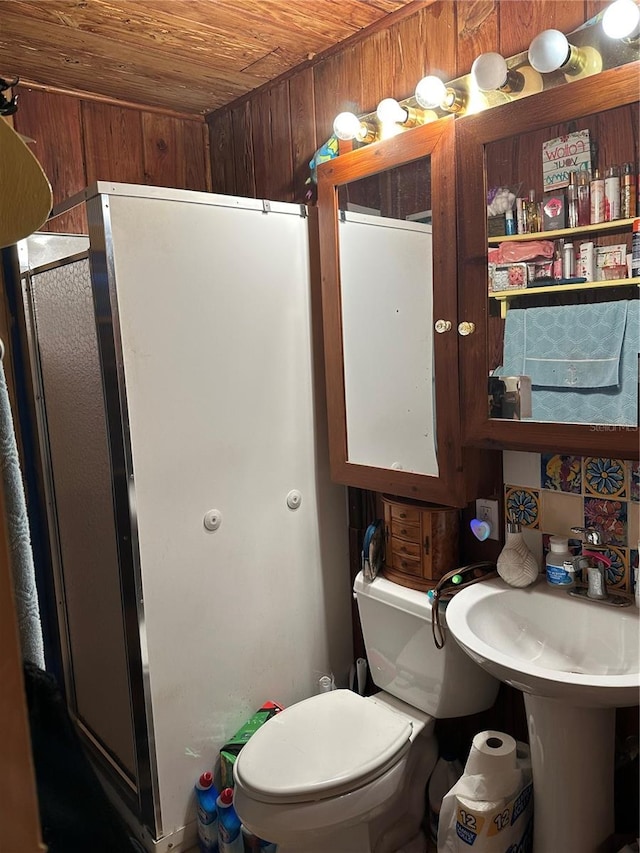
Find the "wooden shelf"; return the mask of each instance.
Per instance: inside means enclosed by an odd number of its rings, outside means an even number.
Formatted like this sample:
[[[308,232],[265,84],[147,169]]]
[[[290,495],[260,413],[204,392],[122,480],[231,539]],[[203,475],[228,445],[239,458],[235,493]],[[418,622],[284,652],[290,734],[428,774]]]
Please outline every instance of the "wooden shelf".
[[[625,219],[618,219],[611,222],[600,223],[576,228],[568,228],[549,231],[523,234],[496,236],[488,237],[488,244],[492,246],[498,245],[503,242],[524,242],[536,240],[554,239],[564,237],[569,237],[584,234],[588,234],[603,233],[630,228],[636,217]]]
[[[489,294],[490,298],[498,300],[500,304],[502,318],[506,317],[509,301],[514,298],[524,296],[530,296],[541,294],[602,289],[623,286],[633,286],[640,287],[640,277],[569,284],[563,284],[498,291],[493,291]]]

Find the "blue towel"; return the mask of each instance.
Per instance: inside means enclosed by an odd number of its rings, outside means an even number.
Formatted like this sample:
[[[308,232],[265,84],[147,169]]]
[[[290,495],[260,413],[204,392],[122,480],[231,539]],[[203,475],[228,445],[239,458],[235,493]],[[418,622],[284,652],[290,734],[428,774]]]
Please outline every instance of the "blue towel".
[[[638,426],[638,352],[640,348],[640,301],[624,300],[620,302],[508,310],[505,328],[504,363],[500,371],[504,375],[532,375],[532,419],[538,421]],[[543,336],[541,329],[545,324],[545,316],[549,319],[546,328],[553,329],[566,343],[566,351],[548,340],[550,362],[535,361],[545,353],[539,341]],[[616,354],[618,338],[621,343],[618,358]],[[571,360],[579,354],[586,361]],[[535,311],[535,322],[529,322],[532,316]]]
[[[519,312],[523,321],[524,344],[523,370],[518,372],[531,377],[532,385],[549,387],[594,388],[615,386],[619,385],[619,362],[625,330],[628,301],[582,305],[533,308]]]
[[[10,404],[2,361],[0,359],[0,466],[3,481],[9,550],[13,579],[14,596],[23,660],[32,662],[42,670],[45,666],[42,634],[27,512]]]

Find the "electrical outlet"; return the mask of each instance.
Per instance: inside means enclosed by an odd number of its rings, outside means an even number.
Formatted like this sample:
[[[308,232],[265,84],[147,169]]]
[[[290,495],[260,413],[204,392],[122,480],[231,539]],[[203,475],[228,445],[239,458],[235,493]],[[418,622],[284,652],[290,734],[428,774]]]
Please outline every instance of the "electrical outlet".
[[[489,538],[495,540],[499,540],[499,503],[497,500],[485,499],[476,499],[476,518],[489,524],[491,530]]]

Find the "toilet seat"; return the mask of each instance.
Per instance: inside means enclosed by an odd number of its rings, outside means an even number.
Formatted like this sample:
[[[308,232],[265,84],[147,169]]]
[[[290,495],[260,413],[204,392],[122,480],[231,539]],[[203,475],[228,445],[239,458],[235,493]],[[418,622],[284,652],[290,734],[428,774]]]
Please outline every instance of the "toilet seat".
[[[353,790],[379,777],[399,761],[409,748],[413,727],[410,719],[398,711],[360,696],[348,690],[338,690],[314,696],[284,710],[255,733],[239,754],[234,766],[236,781],[248,795],[259,802],[278,804],[311,802],[334,797]]]

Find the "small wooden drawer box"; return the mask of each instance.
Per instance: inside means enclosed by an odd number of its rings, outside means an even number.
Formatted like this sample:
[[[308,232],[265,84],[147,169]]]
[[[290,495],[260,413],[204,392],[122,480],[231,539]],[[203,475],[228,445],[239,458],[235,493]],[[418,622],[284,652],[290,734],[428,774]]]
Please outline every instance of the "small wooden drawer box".
[[[432,588],[441,577],[459,565],[459,512],[455,509],[418,502],[406,501],[384,495],[382,499],[384,511],[385,535],[385,561],[383,573],[388,579],[408,587],[421,590]]]

